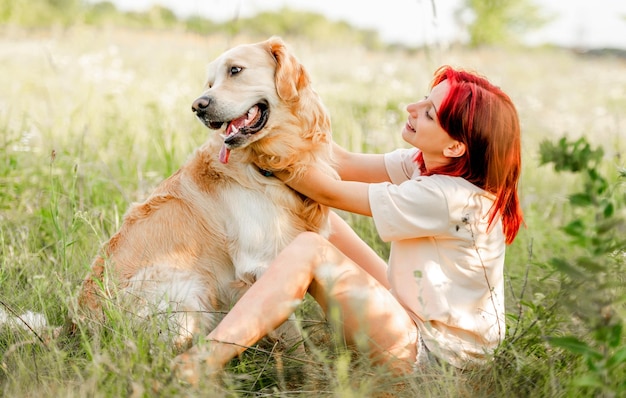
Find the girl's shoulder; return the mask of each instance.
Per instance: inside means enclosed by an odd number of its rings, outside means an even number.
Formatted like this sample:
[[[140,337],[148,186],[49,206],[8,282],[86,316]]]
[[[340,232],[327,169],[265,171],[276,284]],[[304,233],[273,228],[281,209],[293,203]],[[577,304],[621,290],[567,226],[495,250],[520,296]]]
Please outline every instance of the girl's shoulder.
[[[431,189],[439,189],[451,218],[454,222],[465,219],[464,223],[471,219],[484,226],[484,231],[488,230],[489,213],[495,202],[496,196],[473,184],[461,177],[456,177],[444,175],[432,175],[417,178],[422,178],[424,183],[431,185]]]
[[[457,197],[479,196],[494,201],[496,196],[475,185],[461,177],[435,174],[436,175],[424,176],[417,176],[413,179],[417,181],[421,181],[427,184],[431,184],[438,187],[443,192],[446,197]]]

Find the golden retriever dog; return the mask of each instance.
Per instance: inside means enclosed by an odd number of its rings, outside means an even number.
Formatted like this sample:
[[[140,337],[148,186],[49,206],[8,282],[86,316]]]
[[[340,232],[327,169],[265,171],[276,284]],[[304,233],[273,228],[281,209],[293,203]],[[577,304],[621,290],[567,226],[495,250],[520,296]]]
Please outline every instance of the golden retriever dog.
[[[209,64],[205,91],[193,102],[192,109],[198,119],[212,131],[208,139],[177,172],[160,184],[144,202],[132,205],[124,217],[123,226],[103,246],[82,286],[78,299],[78,319],[106,320],[104,301],[118,305],[142,319],[163,318],[169,330],[164,334],[180,348],[189,347],[194,336],[211,330],[232,305],[261,274],[280,251],[302,231],[328,232],[328,209],[295,192],[265,170],[288,170],[296,174],[308,167],[316,167],[338,178],[332,166],[331,124],[326,109],[311,85],[309,74],[278,36],[262,42],[237,46],[227,51]]]

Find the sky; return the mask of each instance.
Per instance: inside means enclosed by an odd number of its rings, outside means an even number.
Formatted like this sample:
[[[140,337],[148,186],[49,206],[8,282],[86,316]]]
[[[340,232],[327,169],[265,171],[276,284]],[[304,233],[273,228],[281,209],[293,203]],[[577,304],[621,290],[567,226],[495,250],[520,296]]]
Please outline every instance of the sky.
[[[120,10],[144,10],[155,4],[159,4],[172,10],[181,17],[197,15],[219,21],[224,21],[239,16],[248,17],[265,10],[277,10],[286,6],[290,8],[317,12],[335,20],[344,20],[357,27],[377,30],[384,41],[402,43],[410,45],[433,44],[443,44],[460,39],[462,32],[454,21],[454,12],[458,7],[462,0],[111,0]],[[554,16],[552,22],[540,31],[525,39],[528,44],[537,44],[548,43],[572,47],[589,48],[608,47],[626,49],[626,0],[533,0],[547,13]],[[432,11],[434,2],[437,12]]]

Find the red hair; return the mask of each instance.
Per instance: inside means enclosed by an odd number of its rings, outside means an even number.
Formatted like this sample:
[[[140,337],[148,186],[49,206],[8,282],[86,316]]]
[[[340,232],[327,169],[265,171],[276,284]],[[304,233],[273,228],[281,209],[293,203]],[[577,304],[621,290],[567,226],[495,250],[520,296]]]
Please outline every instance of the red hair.
[[[463,156],[451,159],[449,164],[425,171],[424,175],[441,174],[461,177],[496,196],[493,206],[490,211],[489,224],[500,214],[507,245],[512,243],[523,221],[523,216],[517,192],[518,181],[521,173],[521,151],[520,124],[516,109],[508,95],[481,76],[469,72],[456,70],[448,66],[443,66],[436,71],[431,86],[432,88],[446,79],[450,85],[450,90],[438,109],[437,114],[441,127],[454,139],[465,144],[466,150]],[[423,165],[423,161],[420,155],[417,162]]]

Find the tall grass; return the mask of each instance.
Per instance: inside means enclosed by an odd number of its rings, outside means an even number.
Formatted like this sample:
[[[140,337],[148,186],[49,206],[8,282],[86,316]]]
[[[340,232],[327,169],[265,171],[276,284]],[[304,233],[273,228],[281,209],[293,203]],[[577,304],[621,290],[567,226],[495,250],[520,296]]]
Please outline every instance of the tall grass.
[[[206,63],[233,44],[265,38],[200,37],[181,33],[74,28],[63,31],[40,32],[6,31],[0,40],[0,298],[5,313],[21,315],[29,310],[45,314],[51,327],[41,330],[6,328],[0,332],[0,385],[5,396],[145,396],[200,395],[231,396],[265,395],[348,396],[557,396],[594,395],[594,389],[582,390],[572,382],[588,372],[580,356],[550,344],[546,337],[586,331],[560,302],[565,292],[562,278],[548,262],[555,256],[567,257],[576,249],[560,229],[573,215],[567,196],[579,186],[578,176],[558,174],[548,165],[540,165],[539,144],[545,139],[586,136],[591,143],[605,148],[604,170],[623,163],[626,136],[622,110],[626,109],[626,65],[620,59],[584,57],[560,50],[501,51],[496,49],[399,52],[372,52],[360,47],[285,39],[311,73],[315,86],[331,112],[335,140],[352,150],[383,152],[404,145],[398,133],[406,117],[404,105],[425,95],[434,69],[444,63],[479,71],[510,93],[518,107],[523,125],[523,173],[520,191],[527,222],[515,243],[508,248],[506,265],[509,342],[505,343],[491,365],[481,370],[461,374],[446,368],[397,380],[346,350],[325,324],[306,318],[317,309],[310,301],[302,311],[303,328],[313,344],[307,360],[272,354],[274,347],[259,347],[247,351],[240,360],[234,360],[220,384],[207,379],[195,390],[172,379],[169,364],[175,353],[157,338],[156,328],[141,326],[111,309],[112,321],[70,338],[53,334],[75,304],[77,289],[99,247],[118,227],[129,203],[143,199],[157,183],[177,169],[210,132],[195,121],[189,106],[202,89]],[[384,257],[389,247],[378,239],[370,219],[345,215],[354,227]],[[625,377],[621,367],[614,377]]]

